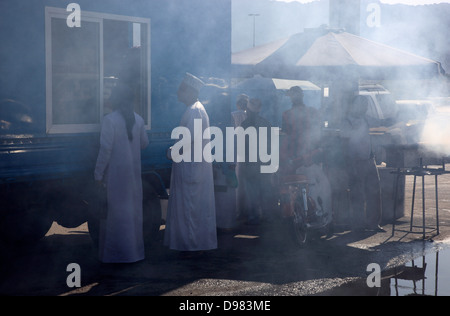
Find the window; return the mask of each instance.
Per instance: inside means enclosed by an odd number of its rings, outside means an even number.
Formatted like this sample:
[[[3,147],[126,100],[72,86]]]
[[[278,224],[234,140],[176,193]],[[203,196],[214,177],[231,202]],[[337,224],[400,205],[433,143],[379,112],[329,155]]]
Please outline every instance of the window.
[[[395,100],[391,94],[377,94],[376,97],[383,113],[385,119],[386,118],[395,118],[397,115],[397,106]]]
[[[380,114],[376,104],[375,104],[370,95],[367,95],[363,97],[366,97],[367,99],[368,105],[368,109],[366,114],[369,116],[377,119],[380,118]]]
[[[81,11],[81,27],[69,27],[66,22],[69,13],[64,9],[46,7],[46,73],[47,133],[75,133],[99,131],[102,117],[113,110],[110,103],[110,97],[113,90],[119,80],[125,82],[131,86],[134,92],[133,102],[136,112],[143,117],[148,128],[150,128],[150,23],[149,19]]]

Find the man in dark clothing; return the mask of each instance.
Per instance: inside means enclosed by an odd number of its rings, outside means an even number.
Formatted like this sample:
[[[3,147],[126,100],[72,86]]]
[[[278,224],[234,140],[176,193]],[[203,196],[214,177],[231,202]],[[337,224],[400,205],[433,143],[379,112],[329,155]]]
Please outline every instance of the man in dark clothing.
[[[291,98],[292,108],[284,112],[282,118],[282,131],[284,135],[281,144],[281,150],[280,155],[282,168],[281,169],[281,176],[299,174],[304,175],[308,180],[308,196],[311,197],[322,211],[322,215],[320,219],[324,225],[332,221],[332,211],[331,188],[328,178],[324,171],[321,163],[322,159],[322,149],[320,145],[321,131],[320,116],[318,111],[314,108],[305,105],[303,101],[303,90],[298,86],[292,86],[287,93]]]
[[[254,128],[258,139],[250,139],[250,137],[246,136],[245,162],[241,166],[242,177],[243,181],[242,183],[246,198],[246,214],[248,224],[259,224],[262,218],[270,217],[269,211],[274,208],[272,206],[273,199],[271,197],[273,193],[272,184],[272,173],[261,173],[261,165],[263,164],[259,158],[259,146],[262,141],[267,142],[267,148],[271,149],[271,142],[270,138],[271,124],[265,119],[259,115],[261,108],[261,101],[258,99],[251,99],[248,104],[247,113],[247,119],[243,121],[241,126],[246,130],[250,128]],[[260,126],[266,129],[266,133],[261,134]],[[256,155],[256,161],[251,161],[252,155]]]
[[[311,164],[311,160],[319,145],[320,135],[320,129],[319,114],[317,110],[311,107],[307,107],[303,101],[303,90],[298,86],[293,86],[288,90],[287,95],[290,96],[292,103],[292,108],[284,112],[282,116],[282,130],[284,134],[281,144],[280,158],[282,163],[284,173],[295,173],[295,168],[303,165],[307,165]],[[291,165],[294,163],[296,166]]]
[[[366,114],[368,106],[368,100],[362,96],[356,96],[349,108],[349,111],[341,127],[341,134],[347,141],[347,159],[351,200],[353,209],[353,221],[352,225],[355,230],[362,230],[365,228],[372,231],[385,231],[379,226],[382,214],[381,195],[380,180],[371,145],[370,132],[370,126]]]

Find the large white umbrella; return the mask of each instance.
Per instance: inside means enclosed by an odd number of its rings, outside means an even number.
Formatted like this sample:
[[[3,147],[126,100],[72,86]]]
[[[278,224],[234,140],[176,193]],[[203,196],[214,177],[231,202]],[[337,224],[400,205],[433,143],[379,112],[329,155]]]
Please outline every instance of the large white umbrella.
[[[335,31],[319,29],[296,34],[284,39],[232,54],[232,64],[235,77],[259,74],[265,77],[308,80],[333,80],[340,79],[344,76],[358,77],[363,79],[428,78],[444,73],[439,62],[422,57],[342,31]]]

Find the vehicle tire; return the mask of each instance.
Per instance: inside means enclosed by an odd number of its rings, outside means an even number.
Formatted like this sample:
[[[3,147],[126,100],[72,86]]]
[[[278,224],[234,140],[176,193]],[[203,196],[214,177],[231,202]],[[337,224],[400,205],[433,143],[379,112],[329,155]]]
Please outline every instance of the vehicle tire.
[[[87,205],[81,200],[75,202],[69,203],[71,205],[61,206],[61,210],[55,211],[55,221],[60,225],[67,228],[75,228],[79,226],[88,220],[88,214]]]
[[[86,222],[88,219],[88,215],[89,209],[92,205],[92,200],[96,198],[93,193],[91,183],[80,183],[74,180],[73,182],[66,184],[61,183],[59,187],[53,186],[51,194],[48,194],[49,205],[53,208],[54,220],[60,225],[67,228],[75,228]]]
[[[297,246],[304,247],[308,240],[308,233],[306,225],[306,216],[302,206],[302,202],[299,198],[294,204],[293,217],[292,216],[291,228],[293,236],[294,241]]]

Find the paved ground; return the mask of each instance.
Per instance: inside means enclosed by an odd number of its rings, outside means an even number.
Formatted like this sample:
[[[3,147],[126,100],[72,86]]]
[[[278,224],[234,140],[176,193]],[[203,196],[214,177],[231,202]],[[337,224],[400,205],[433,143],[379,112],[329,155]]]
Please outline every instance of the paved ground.
[[[98,262],[85,224],[74,229],[65,229],[55,223],[45,238],[30,248],[3,249],[2,271],[0,277],[0,295],[150,295],[154,296],[251,295],[289,296],[294,295],[366,295],[389,294],[389,286],[380,288],[370,289],[365,285],[367,264],[378,263],[386,276],[394,268],[420,255],[448,247],[450,235],[450,174],[439,178],[440,234],[434,237],[434,232],[428,233],[425,242],[421,233],[409,233],[409,211],[411,203],[411,179],[407,179],[406,187],[405,216],[398,220],[396,230],[392,236],[391,224],[383,225],[387,232],[355,234],[342,226],[338,227],[332,236],[318,238],[302,250],[292,244],[285,228],[280,223],[271,223],[259,226],[243,226],[231,232],[220,232],[218,249],[195,258],[180,258],[179,254],[163,247],[160,240],[151,245],[147,245],[147,255],[145,261],[127,265],[105,265]],[[434,196],[432,178],[426,182],[427,202],[427,226],[434,226]],[[66,268],[71,262],[80,265],[81,288],[69,288],[66,282],[72,271]],[[421,212],[415,212],[415,222],[421,224]],[[420,191],[416,197],[417,208],[421,208]]]

